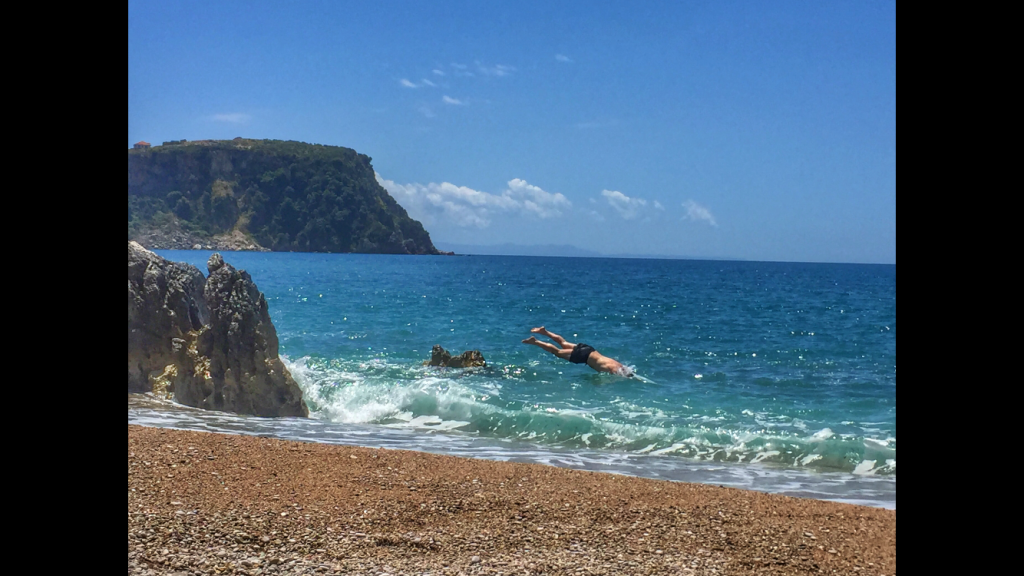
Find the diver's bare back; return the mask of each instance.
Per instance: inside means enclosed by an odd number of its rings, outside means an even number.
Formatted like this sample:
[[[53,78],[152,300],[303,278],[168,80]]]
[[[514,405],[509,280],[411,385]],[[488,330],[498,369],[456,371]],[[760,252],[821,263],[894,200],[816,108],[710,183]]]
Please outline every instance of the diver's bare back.
[[[624,367],[621,363],[613,359],[600,354],[600,353],[595,350],[589,356],[587,360],[587,365],[597,371],[619,374],[623,371]]]

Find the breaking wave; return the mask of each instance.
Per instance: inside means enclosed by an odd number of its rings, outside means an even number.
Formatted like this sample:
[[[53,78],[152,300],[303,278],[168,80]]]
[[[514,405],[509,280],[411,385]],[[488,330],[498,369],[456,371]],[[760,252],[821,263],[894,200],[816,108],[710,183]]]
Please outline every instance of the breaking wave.
[[[567,449],[580,448],[687,458],[702,461],[770,464],[824,471],[842,471],[862,475],[896,476],[896,438],[837,432],[828,427],[817,428],[795,418],[749,410],[733,414],[720,411],[710,414],[682,406],[671,408],[640,405],[635,398],[599,402],[587,398],[586,384],[540,381],[525,367],[509,366],[456,370],[395,363],[379,358],[362,361],[306,357],[295,359],[282,358],[300,386],[313,417],[334,423],[367,424],[419,430],[425,433],[464,434],[528,442]],[[577,394],[559,396],[545,393],[553,387],[576,387]]]

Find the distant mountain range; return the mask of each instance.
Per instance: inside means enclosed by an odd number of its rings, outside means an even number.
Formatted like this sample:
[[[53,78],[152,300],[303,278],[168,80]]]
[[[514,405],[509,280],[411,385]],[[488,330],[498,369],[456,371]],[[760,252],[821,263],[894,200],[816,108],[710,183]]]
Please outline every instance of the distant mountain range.
[[[572,257],[617,258],[670,259],[719,260],[741,260],[734,258],[706,258],[687,256],[682,256],[622,253],[618,254],[607,254],[584,249],[569,245],[521,245],[508,243],[492,245],[476,245],[449,243],[441,241],[435,241],[436,246],[442,251],[451,251],[458,255],[488,255],[521,256]]]
[[[519,245],[510,243],[491,245],[473,245],[436,242],[436,244],[441,250],[454,252],[458,255],[500,255],[523,256],[550,256],[573,257],[606,257],[600,253],[575,247],[570,245]]]

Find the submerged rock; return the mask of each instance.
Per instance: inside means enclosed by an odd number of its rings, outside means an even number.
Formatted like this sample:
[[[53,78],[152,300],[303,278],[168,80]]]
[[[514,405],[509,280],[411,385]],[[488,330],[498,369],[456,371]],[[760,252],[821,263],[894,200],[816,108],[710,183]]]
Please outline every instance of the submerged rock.
[[[441,346],[435,344],[432,349],[431,359],[423,364],[426,365],[443,367],[460,368],[486,366],[485,360],[479,350],[466,351],[457,356],[453,356]]]
[[[189,406],[262,416],[309,416],[300,389],[279,358],[276,331],[270,320],[267,303],[247,272],[236,270],[216,253],[208,260],[209,279],[194,266],[168,261],[133,242],[128,243],[128,392],[158,392]]]

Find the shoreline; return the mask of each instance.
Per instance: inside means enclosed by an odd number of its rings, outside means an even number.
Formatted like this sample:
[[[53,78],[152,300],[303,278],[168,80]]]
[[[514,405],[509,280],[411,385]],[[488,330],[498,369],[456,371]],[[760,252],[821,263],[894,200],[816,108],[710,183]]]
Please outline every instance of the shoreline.
[[[896,511],[743,490],[519,463],[490,461],[418,452],[323,444],[129,425],[129,573],[224,573],[253,574],[334,573],[479,574],[582,573],[677,574],[743,573],[802,574],[830,573],[895,574]]]
[[[403,450],[495,461],[533,463],[564,468],[678,482],[712,485],[895,510],[896,506],[896,477],[857,476],[848,472],[831,470],[797,469],[773,463],[715,462],[670,456],[657,456],[584,448],[570,449],[456,434],[447,431],[336,423],[315,418],[300,420],[271,420],[195,409],[145,395],[129,394],[129,423],[152,427],[269,437],[306,442]]]

